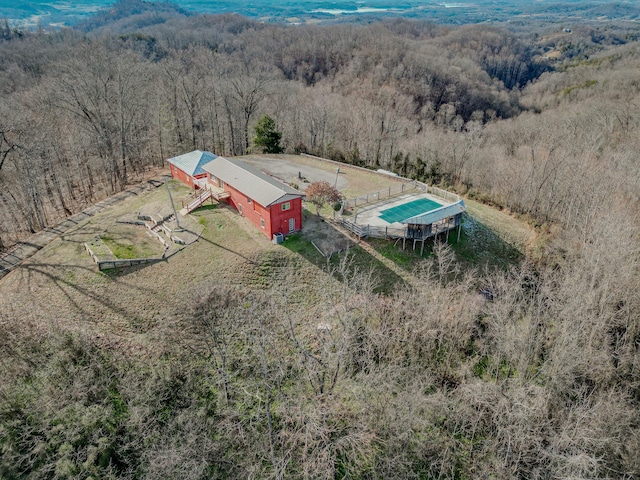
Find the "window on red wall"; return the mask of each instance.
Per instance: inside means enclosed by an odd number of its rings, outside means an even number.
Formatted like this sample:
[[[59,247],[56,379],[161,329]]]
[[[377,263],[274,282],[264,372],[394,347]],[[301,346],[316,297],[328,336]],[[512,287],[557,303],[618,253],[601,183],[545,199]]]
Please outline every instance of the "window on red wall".
[[[265,220],[261,218],[260,220],[260,224],[261,228],[265,229]]]
[[[286,202],[282,204],[281,205],[281,209],[282,211],[286,211],[290,209],[291,207],[291,206],[290,202]]]

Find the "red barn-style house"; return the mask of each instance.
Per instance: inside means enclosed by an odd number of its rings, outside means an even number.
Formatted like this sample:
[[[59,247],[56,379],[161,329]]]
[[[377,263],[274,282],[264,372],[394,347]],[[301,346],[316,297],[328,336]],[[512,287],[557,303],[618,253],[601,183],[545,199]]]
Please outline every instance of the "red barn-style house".
[[[237,159],[229,159],[218,156],[203,167],[209,181],[209,187],[220,193],[228,193],[227,202],[237,209],[239,213],[247,218],[270,239],[275,233],[287,234],[302,230],[302,201],[304,194],[247,164]]]
[[[195,151],[168,159],[170,166],[172,177],[180,180],[184,183],[195,189],[205,187],[207,182],[207,173],[203,170],[203,166],[207,163],[218,157],[214,154],[206,151],[195,150]]]

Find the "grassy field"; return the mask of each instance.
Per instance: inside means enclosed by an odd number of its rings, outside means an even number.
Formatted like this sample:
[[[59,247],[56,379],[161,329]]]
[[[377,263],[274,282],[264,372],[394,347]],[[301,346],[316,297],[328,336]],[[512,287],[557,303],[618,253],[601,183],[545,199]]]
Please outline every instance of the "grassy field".
[[[149,354],[170,338],[182,335],[175,329],[171,319],[198,297],[199,292],[207,291],[219,284],[230,284],[249,287],[263,285],[278,278],[278,267],[294,263],[298,271],[319,271],[316,266],[285,249],[276,247],[246,220],[227,207],[206,207],[192,214],[193,222],[205,227],[200,240],[163,262],[146,266],[128,268],[101,274],[84,248],[84,243],[100,235],[119,246],[114,253],[120,257],[150,253],[138,244],[134,253],[122,246],[131,241],[114,222],[122,216],[137,211],[147,204],[168,204],[168,194],[164,187],[110,207],[69,231],[23,263],[21,267],[0,280],[0,309],[10,318],[27,319],[38,328],[66,328],[90,331],[108,343],[141,354]],[[172,184],[174,199],[189,193],[188,188]],[[146,245],[152,249],[158,241]],[[112,235],[120,230],[121,236]],[[307,275],[311,282],[314,275]]]
[[[129,259],[159,257],[164,252],[164,247],[158,240],[151,236],[144,227],[129,225],[116,224],[108,228],[100,237],[100,238],[117,259]]]
[[[292,275],[298,288],[324,281],[331,275],[339,279],[338,269],[346,256],[350,257],[348,268],[370,272],[378,279],[376,291],[389,293],[410,279],[410,272],[430,253],[427,247],[423,257],[408,248],[404,252],[399,245],[381,240],[366,242],[325,259],[308,240],[300,236],[289,237],[282,245],[274,245],[247,220],[226,206],[208,206],[192,212],[191,221],[204,229],[199,240],[163,262],[106,273],[100,272],[84,248],[83,243],[100,236],[118,258],[156,254],[161,246],[149,237],[133,241],[129,234],[144,235],[144,229],[116,226],[116,219],[151,205],[169,205],[167,191],[164,187],[114,205],[67,232],[29,259],[18,269],[0,280],[0,309],[11,318],[23,318],[43,328],[66,328],[88,330],[108,343],[142,354],[156,354],[163,349],[158,347],[189,332],[180,332],[173,319],[201,295],[219,285],[234,285],[241,288],[259,288],[287,282]],[[533,235],[527,226],[503,212],[469,201],[470,218],[465,221],[463,240],[458,244],[451,242],[460,260],[465,264],[504,267],[521,259]],[[355,194],[361,194],[390,180],[384,177],[359,171],[352,176],[346,167],[351,182],[348,188]],[[171,181],[174,199],[178,201],[190,193],[188,188]]]

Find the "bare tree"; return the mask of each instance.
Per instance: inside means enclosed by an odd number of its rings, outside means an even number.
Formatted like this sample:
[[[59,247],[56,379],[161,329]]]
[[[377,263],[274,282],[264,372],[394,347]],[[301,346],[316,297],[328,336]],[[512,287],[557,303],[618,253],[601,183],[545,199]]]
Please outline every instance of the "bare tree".
[[[60,76],[55,89],[52,93],[51,102],[62,111],[72,114],[94,138],[98,153],[106,161],[111,173],[111,185],[113,190],[123,188],[127,182],[129,165],[132,161],[132,139],[144,116],[145,95],[143,94],[145,85],[144,66],[135,62],[135,54],[128,52],[118,54],[108,51],[104,46],[96,45],[92,47],[85,47],[79,56],[71,60],[61,68]]]
[[[250,124],[260,104],[270,92],[269,88],[274,80],[273,74],[267,66],[253,63],[249,58],[229,63],[223,73],[225,77],[224,82],[225,87],[222,93],[231,132],[239,130],[242,143],[234,147],[233,154],[245,154],[250,148]]]

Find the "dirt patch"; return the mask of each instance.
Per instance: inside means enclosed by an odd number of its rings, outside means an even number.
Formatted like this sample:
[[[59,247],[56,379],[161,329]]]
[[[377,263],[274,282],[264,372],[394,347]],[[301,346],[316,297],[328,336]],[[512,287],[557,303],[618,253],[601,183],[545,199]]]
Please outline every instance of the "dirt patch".
[[[344,251],[355,245],[354,241],[347,237],[324,218],[319,216],[307,213],[303,220],[303,225],[302,236],[313,243],[318,250],[326,257],[327,257],[339,252]]]

